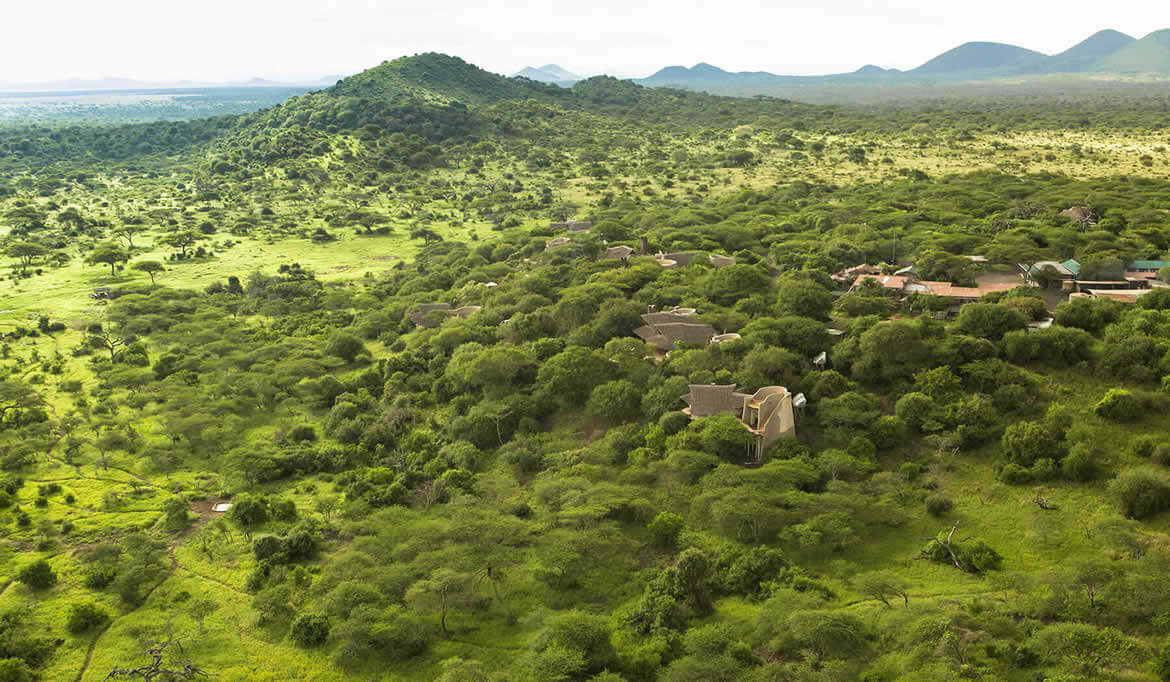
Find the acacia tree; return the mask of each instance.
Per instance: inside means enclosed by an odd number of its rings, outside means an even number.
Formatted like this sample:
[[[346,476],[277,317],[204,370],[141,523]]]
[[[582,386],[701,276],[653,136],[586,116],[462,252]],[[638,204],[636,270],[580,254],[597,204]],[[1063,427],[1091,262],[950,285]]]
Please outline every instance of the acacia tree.
[[[166,269],[162,263],[157,261],[138,261],[131,265],[131,269],[138,271],[148,273],[153,287],[155,284],[155,278],[157,273],[162,272]]]
[[[43,257],[49,253],[49,249],[35,243],[29,242],[15,242],[6,249],[6,254],[10,257],[17,259],[20,264],[20,275],[27,274],[29,267],[33,265],[36,260]]]
[[[166,235],[160,240],[163,244],[180,249],[180,259],[186,259],[188,255],[188,250],[203,239],[201,235],[191,230],[180,230]]]
[[[888,571],[873,571],[860,574],[854,579],[855,588],[860,592],[883,603],[886,607],[890,607],[889,596],[899,596],[903,598],[905,605],[908,605],[908,585],[905,580]]]
[[[90,254],[87,259],[88,264],[98,264],[109,265],[111,269],[111,275],[116,277],[117,271],[116,269],[118,264],[128,261],[129,255],[123,248],[111,243],[104,243],[97,246]]]
[[[42,396],[30,386],[22,382],[9,380],[0,381],[0,423],[4,420],[8,412],[38,406],[44,403]]]
[[[91,329],[87,341],[91,347],[109,350],[111,362],[115,361],[118,349],[126,343],[125,339],[120,335],[115,332],[111,331],[99,326]]]
[[[444,637],[448,637],[447,618],[449,610],[466,602],[470,592],[470,575],[447,568],[440,568],[431,572],[428,577],[413,584],[408,590],[405,596],[407,603],[417,610],[433,610],[438,612],[441,632]]]
[[[441,235],[432,229],[425,227],[420,227],[411,230],[410,235],[411,239],[421,239],[424,241],[424,245],[428,245],[434,242],[442,241],[443,239]]]
[[[133,249],[134,245],[133,240],[135,235],[143,233],[147,231],[146,226],[138,224],[130,224],[128,223],[115,230],[113,234],[119,239],[125,243],[127,249]]]

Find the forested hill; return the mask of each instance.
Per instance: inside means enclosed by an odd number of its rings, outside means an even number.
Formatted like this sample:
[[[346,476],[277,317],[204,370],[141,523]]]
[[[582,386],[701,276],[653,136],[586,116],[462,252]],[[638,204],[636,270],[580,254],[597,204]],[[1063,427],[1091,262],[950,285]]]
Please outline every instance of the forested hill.
[[[171,126],[12,129],[0,140],[0,681],[133,679],[167,668],[219,680],[438,680],[442,682],[771,682],[1170,679],[1170,394],[1170,161],[1161,100],[1015,101],[863,111],[658,90],[603,77],[562,89],[492,75],[454,58],[424,54],[385,65],[251,116]],[[1152,287],[1063,300],[1072,274],[1086,283]],[[771,423],[788,432],[768,447],[754,435]],[[763,421],[752,403],[778,408]]]

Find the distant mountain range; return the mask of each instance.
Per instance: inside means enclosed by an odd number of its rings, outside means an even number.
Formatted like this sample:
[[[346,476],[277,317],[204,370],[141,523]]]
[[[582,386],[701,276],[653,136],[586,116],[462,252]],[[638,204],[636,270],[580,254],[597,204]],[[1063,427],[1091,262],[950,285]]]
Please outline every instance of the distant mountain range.
[[[67,79],[55,81],[15,83],[0,83],[0,92],[80,92],[170,89],[240,88],[255,87],[322,87],[332,85],[345,76],[329,75],[316,79],[291,82],[281,82],[258,78],[235,82],[202,82],[190,80],[172,81],[144,81],[122,78],[86,79]]]
[[[700,63],[692,67],[668,66],[650,76],[633,80],[638,84],[653,87],[671,87],[735,96],[767,95],[809,101],[843,101],[903,96],[913,91],[914,96],[936,94],[945,89],[950,93],[960,86],[1045,81],[1093,81],[1131,79],[1137,77],[1170,79],[1170,30],[1156,31],[1139,40],[1115,30],[1102,30],[1060,54],[1050,55],[1018,46],[992,42],[969,42],[947,51],[908,71],[883,68],[869,63],[854,72],[819,76],[785,76],[762,71],[729,72],[707,63]],[[540,67],[529,67],[514,75],[568,87],[582,78],[556,65],[550,64]]]
[[[760,94],[798,98],[815,90],[834,89],[838,86],[891,88],[906,87],[924,87],[1045,76],[1099,77],[1111,75],[1127,78],[1137,76],[1170,77],[1170,30],[1156,31],[1139,40],[1114,30],[1103,30],[1062,53],[1049,55],[1014,45],[990,42],[968,42],[931,59],[915,69],[904,71],[868,65],[854,72],[821,76],[785,76],[762,72],[728,72],[706,63],[692,67],[670,66],[636,82],[643,85],[701,90],[716,94],[745,95]]]
[[[535,81],[547,83],[552,83],[560,85],[569,85],[583,79],[581,77],[555,64],[548,64],[540,67],[527,67],[514,75],[514,77],[524,77]]]

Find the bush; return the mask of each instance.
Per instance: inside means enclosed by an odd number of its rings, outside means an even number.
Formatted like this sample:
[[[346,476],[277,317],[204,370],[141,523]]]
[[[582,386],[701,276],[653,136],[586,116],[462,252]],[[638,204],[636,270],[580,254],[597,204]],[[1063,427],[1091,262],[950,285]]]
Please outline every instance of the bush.
[[[1110,389],[1094,408],[1094,412],[1100,417],[1117,422],[1132,422],[1140,419],[1143,413],[1142,401],[1129,391],[1122,389]]]
[[[667,435],[673,435],[686,428],[690,421],[686,414],[680,411],[670,412],[665,414],[658,420],[658,424]]]
[[[589,415],[615,422],[627,421],[640,415],[641,393],[631,382],[624,380],[616,380],[599,385],[592,391],[586,406],[586,410]]]
[[[317,440],[318,436],[314,426],[305,424],[307,425],[300,425],[295,427],[289,432],[288,439],[294,442],[313,442]]]
[[[1153,454],[1161,439],[1151,436],[1144,436],[1136,439],[1132,442],[1129,453],[1136,457],[1143,458],[1149,458]]]
[[[336,332],[330,338],[326,346],[325,351],[328,355],[339,357],[348,363],[353,363],[366,350],[364,344],[361,339],[354,335],[346,332]]]
[[[1002,560],[1001,555],[983,541],[977,541],[970,543],[952,542],[950,552],[943,544],[936,540],[932,540],[923,551],[923,556],[934,562],[954,566],[954,560],[951,555],[952,551],[965,572],[980,574],[1000,567]]]
[[[907,425],[916,429],[920,429],[924,423],[930,421],[936,409],[936,402],[925,394],[917,392],[904,394],[898,401],[895,406],[896,415]]]
[[[1085,443],[1079,443],[1071,449],[1069,454],[1061,464],[1061,468],[1066,478],[1080,482],[1087,482],[1096,479],[1100,473],[1100,468],[1097,454],[1092,447]]]
[[[66,626],[68,631],[73,634],[80,634],[103,625],[110,620],[106,611],[99,606],[90,602],[71,605]]]
[[[869,438],[877,448],[884,451],[893,449],[902,445],[905,440],[907,426],[905,421],[900,416],[888,415],[879,418],[870,428]]]
[[[113,567],[97,567],[86,574],[83,580],[84,586],[90,589],[96,590],[105,588],[111,584],[117,576],[117,569]]]
[[[1006,428],[1001,439],[1001,446],[1006,457],[1009,461],[1024,467],[1031,467],[1038,459],[1060,460],[1064,454],[1064,443],[1056,439],[1051,431],[1045,424],[1038,422],[1021,421],[1010,425]]]
[[[1121,513],[1126,517],[1140,520],[1151,517],[1170,508],[1170,485],[1165,476],[1153,470],[1145,469],[1133,469],[1122,473],[1110,483],[1109,490],[1117,498]]]
[[[926,511],[933,516],[940,516],[951,511],[953,507],[953,503],[950,497],[942,494],[935,494],[927,497],[925,501]]]
[[[658,545],[666,547],[674,547],[678,536],[686,524],[682,517],[670,512],[660,512],[648,525],[648,529]]]
[[[330,622],[327,616],[319,614],[302,614],[293,622],[290,633],[291,639],[299,646],[306,648],[317,646],[325,642],[330,632]]]
[[[1011,485],[1020,485],[1032,482],[1032,476],[1029,470],[1021,466],[1014,463],[1007,463],[999,472],[998,479],[1002,482]]]
[[[17,580],[31,588],[39,590],[50,588],[56,584],[58,580],[57,576],[49,564],[43,560],[39,560],[24,567],[17,575]]]

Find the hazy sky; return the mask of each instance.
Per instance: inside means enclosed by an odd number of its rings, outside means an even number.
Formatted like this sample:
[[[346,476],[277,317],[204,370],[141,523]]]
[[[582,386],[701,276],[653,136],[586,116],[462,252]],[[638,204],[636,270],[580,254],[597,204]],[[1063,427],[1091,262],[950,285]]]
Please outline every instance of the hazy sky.
[[[705,61],[730,70],[763,70],[785,74],[815,74],[851,71],[869,62],[888,68],[913,68],[938,53],[969,40],[1003,41],[1050,53],[1062,51],[1101,28],[1114,28],[1138,37],[1170,25],[1170,4],[1164,0],[1115,0],[1098,4],[1051,0],[600,0],[556,1],[352,0],[9,0],[4,7],[5,30],[0,38],[0,83],[117,76],[144,79],[234,80],[259,76],[273,79],[354,73],[387,59],[431,50],[455,54],[492,71],[511,74],[524,66],[555,62],[578,74],[648,75],[662,66]]]

